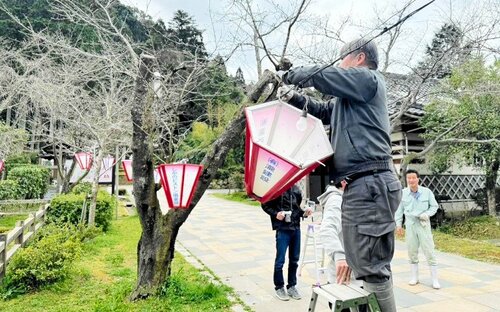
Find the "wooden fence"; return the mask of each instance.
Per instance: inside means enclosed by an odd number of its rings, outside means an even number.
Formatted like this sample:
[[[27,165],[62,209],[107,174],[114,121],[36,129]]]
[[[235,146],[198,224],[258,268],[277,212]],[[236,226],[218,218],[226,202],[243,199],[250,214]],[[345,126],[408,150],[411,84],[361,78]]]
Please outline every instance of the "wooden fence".
[[[48,206],[46,205],[40,208],[37,212],[31,213],[26,220],[17,222],[15,228],[5,234],[0,234],[0,280],[5,276],[7,265],[14,254],[29,241],[44,224]]]

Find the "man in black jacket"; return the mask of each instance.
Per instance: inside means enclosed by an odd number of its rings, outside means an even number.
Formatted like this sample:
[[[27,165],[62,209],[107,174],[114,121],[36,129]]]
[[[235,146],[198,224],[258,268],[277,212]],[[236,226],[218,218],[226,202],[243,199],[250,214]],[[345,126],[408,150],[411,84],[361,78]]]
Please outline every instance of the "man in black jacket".
[[[262,204],[262,209],[270,216],[272,227],[276,232],[276,254],[273,279],[275,287],[276,295],[280,300],[287,301],[290,297],[297,300],[302,299],[296,288],[297,280],[297,271],[300,254],[300,244],[301,240],[300,229],[300,223],[301,217],[310,215],[312,211],[309,207],[305,211],[300,208],[302,197],[300,189],[295,185],[277,198]],[[283,268],[287,249],[289,249],[288,282],[286,289],[283,274]]]
[[[391,152],[390,127],[386,99],[386,87],[384,77],[377,71],[378,61],[378,52],[375,44],[364,39],[359,39],[346,44],[339,53],[344,56],[338,67],[329,67],[316,73],[320,66],[294,68],[281,74],[284,84],[299,84],[303,87],[313,87],[322,93],[334,96],[333,100],[322,102],[299,94],[287,87],[279,88],[278,97],[301,109],[307,104],[308,112],[322,120],[324,124],[330,125],[331,133],[331,142],[334,153],[330,175],[330,185],[340,185],[341,181],[347,184],[343,197],[342,212],[342,229],[347,263],[354,273],[356,278],[363,281],[365,289],[376,294],[382,312],[392,312],[396,310],[392,286],[391,269],[390,265],[394,252],[395,213],[401,199],[401,184],[394,173]]]

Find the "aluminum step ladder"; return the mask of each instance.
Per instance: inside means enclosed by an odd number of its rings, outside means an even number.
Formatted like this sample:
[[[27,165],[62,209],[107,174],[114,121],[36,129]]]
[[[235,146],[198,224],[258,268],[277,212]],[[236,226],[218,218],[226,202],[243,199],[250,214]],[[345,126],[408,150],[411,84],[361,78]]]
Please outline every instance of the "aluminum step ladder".
[[[320,285],[320,275],[326,271],[325,262],[325,252],[323,247],[321,243],[316,239],[319,234],[320,223],[316,222],[308,224],[304,245],[301,251],[301,254],[299,262],[299,271],[298,275],[301,276],[303,267],[307,264],[313,263],[315,268],[317,284]],[[308,246],[311,249],[309,246],[312,246],[313,252],[313,258],[306,259]]]
[[[381,312],[378,302],[375,295],[366,291],[358,286],[333,284],[327,284],[323,285],[319,285],[313,286],[311,299],[308,312],[315,312],[317,302],[319,295],[332,304],[331,312],[341,312],[345,309],[348,309],[352,312],[359,311],[359,307],[365,305],[367,306],[367,311],[374,312]]]

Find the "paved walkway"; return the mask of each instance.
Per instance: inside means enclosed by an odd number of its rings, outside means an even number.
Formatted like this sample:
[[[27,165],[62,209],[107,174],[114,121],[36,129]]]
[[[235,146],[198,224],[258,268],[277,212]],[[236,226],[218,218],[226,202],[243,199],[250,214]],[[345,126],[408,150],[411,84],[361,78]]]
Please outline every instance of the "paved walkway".
[[[258,207],[223,200],[206,193],[181,229],[178,238],[181,244],[198,258],[228,285],[234,288],[244,302],[258,312],[304,312],[308,310],[311,286],[316,280],[313,264],[306,265],[297,285],[303,296],[303,300],[283,302],[274,297],[274,288],[272,280],[275,251],[274,246],[274,233],[271,229],[269,217]],[[421,266],[420,285],[408,286],[409,270],[405,244],[398,240],[392,265],[394,276],[396,301],[399,312],[422,311],[486,312],[500,311],[500,266],[488,264],[445,253],[438,252],[439,272],[442,289],[436,291],[430,287],[430,276],[426,266]],[[319,301],[317,312],[329,311],[326,301]],[[302,238],[304,239],[308,221],[302,223]],[[311,246],[307,251],[310,259],[312,253]]]

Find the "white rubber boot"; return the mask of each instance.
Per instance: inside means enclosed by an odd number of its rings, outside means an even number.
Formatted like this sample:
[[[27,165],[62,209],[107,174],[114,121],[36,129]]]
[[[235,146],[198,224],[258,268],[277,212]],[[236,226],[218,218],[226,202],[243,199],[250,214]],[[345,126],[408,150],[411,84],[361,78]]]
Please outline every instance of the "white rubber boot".
[[[409,283],[409,285],[413,286],[419,283],[418,274],[418,263],[412,263],[411,266],[411,277],[408,283]]]
[[[435,265],[431,265],[430,268],[431,273],[432,287],[435,289],[439,289],[441,288],[438,280],[437,273],[437,266]]]

